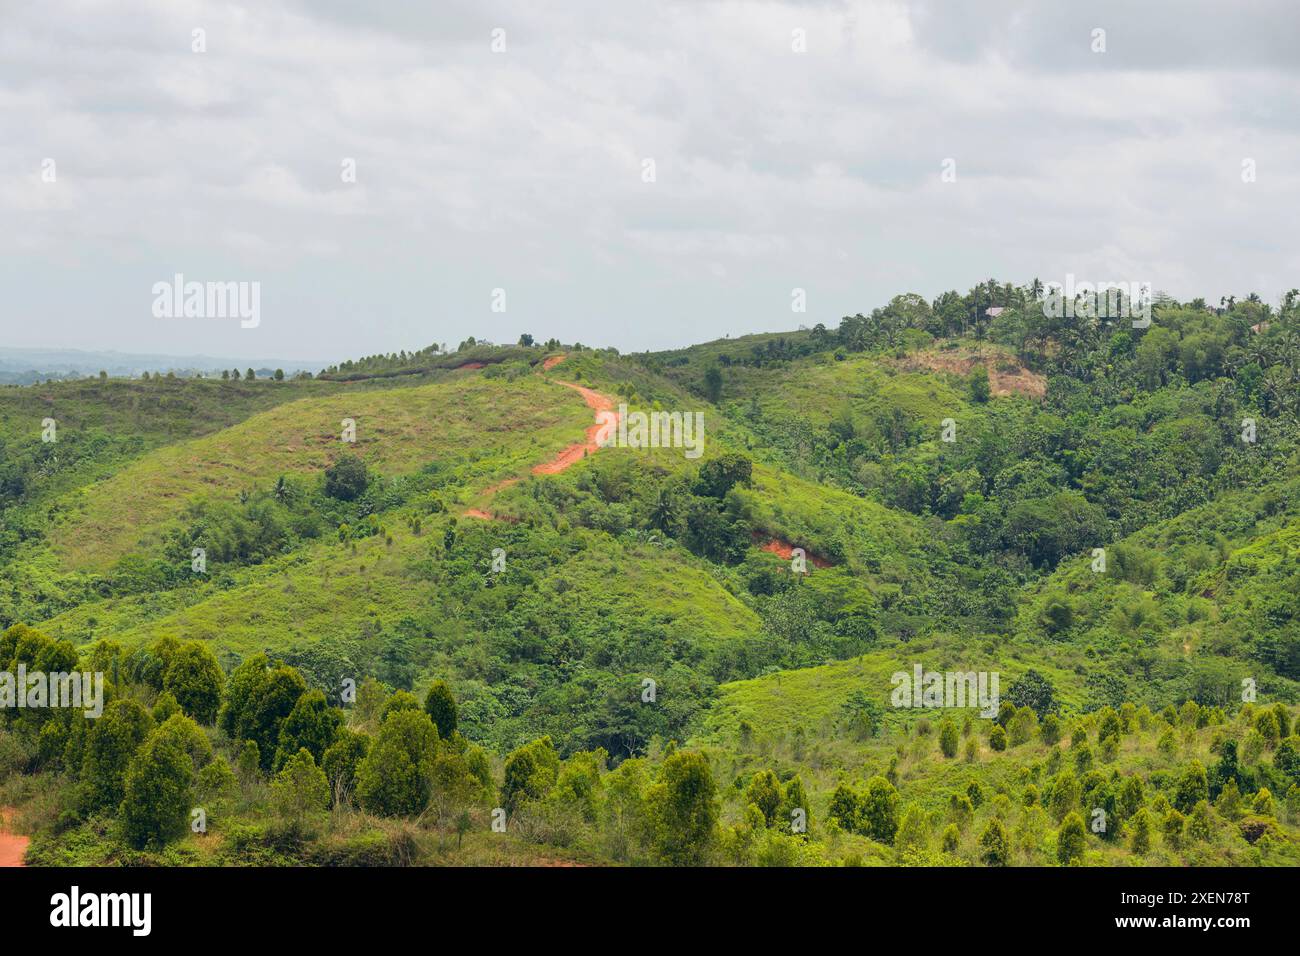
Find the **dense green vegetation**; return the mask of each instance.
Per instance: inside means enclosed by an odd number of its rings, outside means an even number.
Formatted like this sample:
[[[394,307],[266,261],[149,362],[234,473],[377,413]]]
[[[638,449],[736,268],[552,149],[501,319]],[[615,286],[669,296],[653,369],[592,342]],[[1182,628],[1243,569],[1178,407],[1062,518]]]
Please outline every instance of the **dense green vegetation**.
[[[532,341],[373,356],[295,380],[100,380],[0,389],[0,663],[90,668],[108,674],[108,705],[96,721],[62,710],[0,711],[0,800],[35,837],[30,858],[42,862],[581,862],[785,864],[1296,863],[1299,852],[1300,550],[1300,312],[1295,301],[1156,302],[1150,326],[1048,315],[1039,285],[988,284],[928,301],[910,294],[838,325],[633,356]],[[563,382],[581,384],[633,409],[705,413],[706,454],[607,447],[559,470],[532,471],[581,440],[594,412]],[[1000,713],[892,707],[891,676],[919,664],[933,670],[1000,674]],[[57,441],[43,441],[44,419],[57,421]]]

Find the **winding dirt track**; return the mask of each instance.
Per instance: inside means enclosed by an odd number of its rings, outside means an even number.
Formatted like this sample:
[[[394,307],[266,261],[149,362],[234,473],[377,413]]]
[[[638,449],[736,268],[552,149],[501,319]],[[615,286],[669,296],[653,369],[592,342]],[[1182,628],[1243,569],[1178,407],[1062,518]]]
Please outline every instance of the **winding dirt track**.
[[[536,475],[547,475],[560,473],[580,461],[589,453],[595,453],[600,447],[595,438],[605,426],[609,416],[602,418],[599,413],[613,413],[615,402],[611,397],[575,383],[557,381],[557,383],[578,392],[589,407],[598,414],[596,423],[586,429],[585,440],[568,446],[550,460],[534,466],[530,471]],[[470,508],[464,512],[464,516],[486,520],[492,520],[498,517],[480,508]],[[490,495],[519,481],[519,478],[511,478],[497,483],[485,490],[485,494]],[[562,354],[547,358],[543,363],[543,370],[551,370],[568,356]],[[614,412],[612,426],[617,427],[617,414]]]
[[[603,421],[599,420],[586,430],[586,440],[567,447],[550,461],[534,466],[531,473],[540,475],[560,473],[580,460],[587,454],[596,452],[600,447],[595,438],[605,426]],[[613,399],[606,395],[573,383],[559,382],[559,383],[580,393],[588,406],[598,413],[603,412],[613,412],[614,404]],[[613,417],[613,425],[617,427],[617,413]]]

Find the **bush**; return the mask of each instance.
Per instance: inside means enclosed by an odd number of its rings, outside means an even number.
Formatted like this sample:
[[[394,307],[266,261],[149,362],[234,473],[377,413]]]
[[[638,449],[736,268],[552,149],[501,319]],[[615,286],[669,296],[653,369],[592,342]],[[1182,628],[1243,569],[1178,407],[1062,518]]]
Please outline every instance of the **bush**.
[[[333,498],[344,501],[354,501],[364,493],[369,484],[369,474],[363,461],[354,455],[344,454],[334,464],[325,471],[324,493]]]

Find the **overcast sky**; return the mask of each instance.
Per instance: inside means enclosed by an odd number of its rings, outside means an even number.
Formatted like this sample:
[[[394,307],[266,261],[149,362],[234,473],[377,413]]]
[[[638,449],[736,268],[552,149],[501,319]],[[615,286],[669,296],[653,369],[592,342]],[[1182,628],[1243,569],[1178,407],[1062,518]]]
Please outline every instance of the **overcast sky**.
[[[1300,55],[1300,4],[1257,2],[728,2],[307,0],[0,3],[0,345],[331,359],[478,337],[511,342],[522,332],[632,351],[825,321],[881,305],[898,292],[937,293],[985,279],[1146,281],[1180,298],[1258,292],[1271,302],[1300,281]],[[244,329],[236,318],[155,318],[153,286],[179,272],[188,280],[260,282],[260,324]],[[807,313],[791,313],[794,288],[806,289]],[[493,312],[493,289],[505,289],[505,312]],[[355,159],[356,182],[344,182],[345,159]],[[203,29],[206,52],[194,52],[194,30]],[[1255,182],[1243,182],[1243,161],[1253,160]]]

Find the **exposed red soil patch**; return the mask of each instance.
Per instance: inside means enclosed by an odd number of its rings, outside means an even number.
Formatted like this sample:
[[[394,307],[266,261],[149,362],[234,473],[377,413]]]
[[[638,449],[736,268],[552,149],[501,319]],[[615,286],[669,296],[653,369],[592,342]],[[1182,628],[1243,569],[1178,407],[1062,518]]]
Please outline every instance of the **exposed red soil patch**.
[[[475,508],[470,508],[464,514],[464,516],[486,520],[492,520],[494,516],[488,512]]]
[[[568,354],[559,354],[545,359],[542,364],[544,371],[549,370],[565,360]]]
[[[540,475],[560,473],[580,460],[587,454],[596,452],[600,447],[595,438],[606,425],[604,421],[599,421],[586,429],[586,441],[569,446],[550,461],[534,466],[531,473]],[[613,413],[614,404],[612,398],[588,388],[573,383],[559,382],[564,386],[575,390],[581,394],[588,406],[597,412],[612,412],[612,423],[615,428],[618,422],[617,413]]]
[[[30,841],[27,836],[11,833],[8,828],[13,811],[7,808],[0,808],[0,867],[21,867],[25,866],[24,858]]]
[[[460,370],[464,369],[473,370],[481,369],[485,367],[485,363],[475,361],[471,361],[455,367],[453,370]]]
[[[1024,395],[1033,398],[1043,398],[1046,390],[1046,378],[1016,364],[1013,358],[1005,353],[989,350],[971,350],[955,349],[950,351],[928,350],[909,354],[900,361],[903,367],[909,370],[923,369],[965,376],[977,365],[984,365],[988,371],[991,392],[994,396],[1003,397],[1014,394]]]
[[[792,559],[795,545],[778,538],[764,539],[762,535],[755,534],[755,542],[760,549],[776,555],[784,560]],[[828,568],[832,566],[831,562],[804,549],[807,560],[817,568]]]

